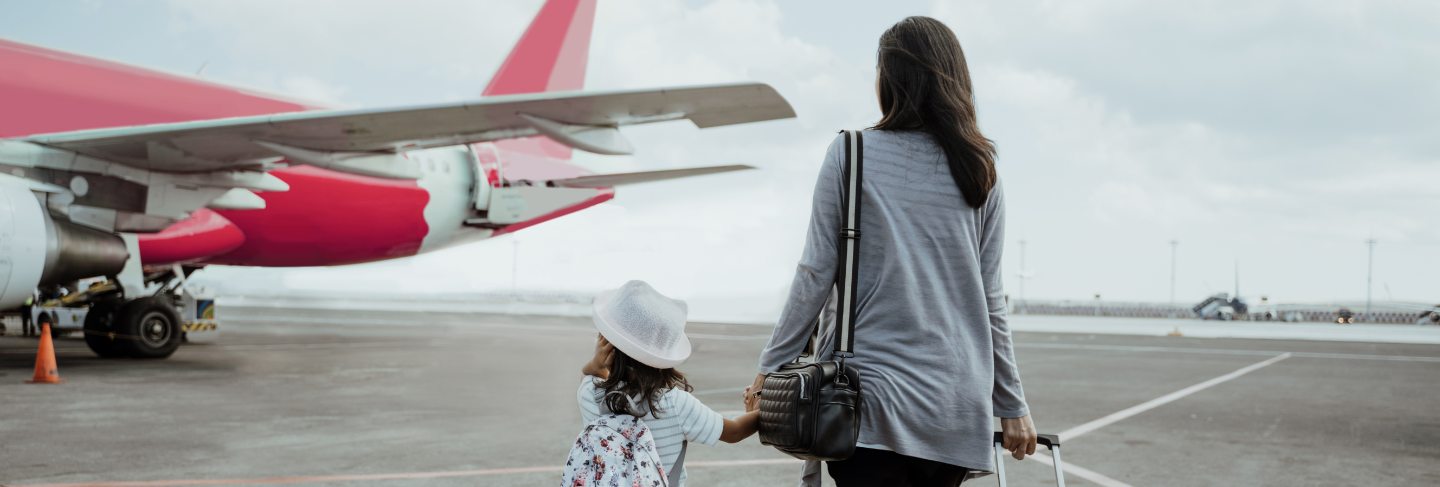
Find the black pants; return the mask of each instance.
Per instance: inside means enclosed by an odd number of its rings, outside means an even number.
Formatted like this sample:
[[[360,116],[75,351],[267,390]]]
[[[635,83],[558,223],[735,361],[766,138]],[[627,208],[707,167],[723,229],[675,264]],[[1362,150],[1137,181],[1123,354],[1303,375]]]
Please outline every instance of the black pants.
[[[902,487],[906,486],[921,487],[951,487],[959,485],[968,472],[966,468],[939,462],[902,455],[891,451],[862,448],[857,448],[854,454],[846,460],[835,462],[827,462],[828,472],[838,487]]]

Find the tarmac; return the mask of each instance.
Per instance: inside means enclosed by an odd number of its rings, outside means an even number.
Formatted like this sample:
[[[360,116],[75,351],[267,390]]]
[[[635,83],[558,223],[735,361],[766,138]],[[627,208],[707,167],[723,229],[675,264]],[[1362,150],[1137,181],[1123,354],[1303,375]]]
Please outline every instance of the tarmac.
[[[36,341],[0,336],[0,486],[355,485],[557,485],[559,466],[581,425],[574,399],[581,364],[588,359],[595,333],[588,318],[508,316],[461,313],[399,313],[230,307],[217,344],[188,344],[167,361],[99,360],[75,337],[56,341],[62,385],[30,385]],[[1080,323],[1060,333],[1017,324],[1017,352],[1033,416],[1041,432],[1062,434],[1067,485],[1278,485],[1438,485],[1440,477],[1440,344],[1321,340],[1212,338],[1087,333],[1087,327],[1125,331],[1125,318]],[[750,382],[769,328],[752,325],[691,324],[694,355],[683,367],[701,400],[728,415],[739,412],[741,388]],[[750,438],[740,444],[689,449],[689,486],[794,486],[799,464]],[[1054,485],[1047,457],[1006,462],[1011,486]],[[995,485],[992,476],[965,485]]]

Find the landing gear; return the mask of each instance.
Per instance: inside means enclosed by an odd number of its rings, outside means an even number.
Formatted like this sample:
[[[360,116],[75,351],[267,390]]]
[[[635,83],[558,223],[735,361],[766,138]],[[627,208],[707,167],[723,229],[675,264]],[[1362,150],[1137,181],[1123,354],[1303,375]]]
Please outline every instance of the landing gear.
[[[208,299],[197,301],[188,288],[182,289],[185,277],[195,269],[172,268],[145,276],[145,288],[140,288],[148,295],[127,299],[125,288],[114,278],[94,284],[81,292],[73,293],[70,304],[77,306],[89,305],[84,318],[85,341],[92,351],[103,358],[128,357],[140,359],[162,359],[171,356],[185,340],[186,325],[177,309],[183,307],[193,313],[200,303],[211,309],[209,317],[209,330],[213,330],[213,300]]]
[[[92,304],[85,317],[84,330],[86,345],[101,358],[129,357],[143,359],[162,359],[171,356],[182,343],[183,331],[180,316],[167,296],[159,295],[122,302],[118,299],[101,301]]]
[[[91,305],[84,322],[84,338],[86,343],[92,351],[102,358],[114,358],[126,355],[125,351],[120,349],[119,334],[112,325],[119,302],[107,300],[96,302]]]
[[[173,354],[182,342],[182,333],[180,316],[165,297],[148,297],[131,301],[122,308],[111,325],[128,338],[119,342],[120,348],[134,358],[151,359],[166,358]]]

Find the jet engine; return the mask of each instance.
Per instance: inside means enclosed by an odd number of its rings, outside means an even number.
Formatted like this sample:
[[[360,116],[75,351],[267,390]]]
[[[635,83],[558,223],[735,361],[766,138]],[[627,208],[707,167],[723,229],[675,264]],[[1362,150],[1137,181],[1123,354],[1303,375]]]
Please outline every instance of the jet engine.
[[[19,306],[39,286],[71,282],[83,278],[118,274],[129,257],[125,244],[118,235],[53,218],[30,189],[22,182],[7,178],[0,180],[0,310]]]

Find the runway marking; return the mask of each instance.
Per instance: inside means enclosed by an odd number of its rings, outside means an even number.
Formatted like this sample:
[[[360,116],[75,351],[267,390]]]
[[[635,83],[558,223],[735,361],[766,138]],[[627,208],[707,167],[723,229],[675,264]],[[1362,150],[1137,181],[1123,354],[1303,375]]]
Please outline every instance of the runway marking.
[[[1132,487],[1131,485],[1091,470],[1079,466],[1069,462],[1065,462],[1063,468],[1064,473],[1067,477],[1071,475],[1088,480],[1103,487]],[[1048,466],[1053,466],[1053,459],[1048,455],[1037,452],[1037,454],[1032,456],[1033,459]]]
[[[531,467],[499,468],[470,470],[365,474],[299,476],[280,476],[249,478],[209,479],[183,479],[140,481],[108,481],[34,484],[9,484],[13,487],[166,487],[189,486],[267,484],[295,484],[312,483],[432,479],[544,473],[561,473],[563,466],[537,466]],[[686,462],[686,468],[706,468],[779,465],[798,465],[803,462],[790,458],[777,459],[764,459]]]
[[[1432,363],[1440,363],[1440,357],[1428,356],[1413,356],[1312,352],[1289,352],[1278,350],[1256,350],[1149,346],[1103,345],[1054,343],[1020,343],[1015,344],[1017,348],[1065,349],[1074,350],[1149,352],[1214,354],[1223,355],[1266,356],[1288,353],[1297,358],[1314,358],[1387,361]]]
[[[1287,352],[1262,361],[1145,402],[1092,421],[1062,431],[1059,435],[1063,441],[1069,441],[1096,430],[1166,404],[1211,387],[1234,379],[1277,362],[1290,358],[1292,354]]]

